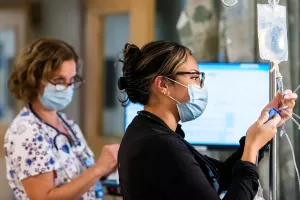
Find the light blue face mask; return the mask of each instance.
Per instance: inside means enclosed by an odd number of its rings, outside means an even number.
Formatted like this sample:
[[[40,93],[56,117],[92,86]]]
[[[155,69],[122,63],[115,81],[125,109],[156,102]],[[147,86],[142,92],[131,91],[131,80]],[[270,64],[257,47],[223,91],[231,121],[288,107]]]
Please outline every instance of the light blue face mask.
[[[174,97],[168,96],[172,99],[177,102],[177,107],[181,121],[181,122],[185,122],[193,120],[197,118],[202,115],[207,105],[208,99],[208,92],[206,88],[195,85],[189,85],[187,86],[180,83],[174,80],[167,78],[170,80],[184,87],[188,88],[188,91],[190,99],[188,102],[182,103],[173,98]]]
[[[39,98],[40,101],[44,107],[50,110],[58,110],[56,111],[62,110],[67,106],[69,105],[72,100],[74,92],[73,88],[70,86],[68,86],[65,90],[61,91],[57,91],[55,85],[48,83],[45,88],[44,91],[43,95],[40,95]]]

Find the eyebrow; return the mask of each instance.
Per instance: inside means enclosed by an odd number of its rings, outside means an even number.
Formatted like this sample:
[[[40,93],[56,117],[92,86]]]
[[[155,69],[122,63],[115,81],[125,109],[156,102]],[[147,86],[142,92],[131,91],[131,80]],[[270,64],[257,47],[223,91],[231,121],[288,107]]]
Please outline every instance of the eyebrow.
[[[53,78],[54,79],[64,79],[65,81],[65,77],[61,75],[58,75]],[[70,78],[71,79],[73,79],[77,76],[75,75]]]

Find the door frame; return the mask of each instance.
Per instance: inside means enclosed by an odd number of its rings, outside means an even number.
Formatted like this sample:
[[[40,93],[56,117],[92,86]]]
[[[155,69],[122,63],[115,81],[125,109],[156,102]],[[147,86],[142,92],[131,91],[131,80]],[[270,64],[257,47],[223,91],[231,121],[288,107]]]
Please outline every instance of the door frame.
[[[84,77],[86,81],[84,88],[83,111],[83,127],[85,135],[90,142],[95,143],[103,131],[104,93],[104,58],[105,60],[104,51],[105,30],[104,29],[105,17],[111,15],[123,14],[125,13],[129,14],[129,41],[135,44],[139,47],[141,47],[145,44],[155,39],[155,0],[88,0],[86,7],[87,9],[85,21],[85,60]]]
[[[7,11],[8,15],[12,15],[17,16],[9,19],[11,20],[7,20],[7,18],[0,20],[0,28],[2,29],[6,28],[13,29],[14,31],[16,44],[15,42],[15,55],[17,56],[21,49],[25,46],[28,41],[29,37],[30,23],[30,4],[25,2],[24,3],[12,4],[0,4],[0,10],[1,14],[5,13]],[[4,135],[6,131],[9,126],[9,122],[0,122],[0,146],[3,147],[4,143]],[[17,113],[20,109],[22,107],[22,103],[20,101],[16,101],[16,103],[14,109],[15,113]],[[0,153],[0,157],[4,157],[4,152],[2,147]]]

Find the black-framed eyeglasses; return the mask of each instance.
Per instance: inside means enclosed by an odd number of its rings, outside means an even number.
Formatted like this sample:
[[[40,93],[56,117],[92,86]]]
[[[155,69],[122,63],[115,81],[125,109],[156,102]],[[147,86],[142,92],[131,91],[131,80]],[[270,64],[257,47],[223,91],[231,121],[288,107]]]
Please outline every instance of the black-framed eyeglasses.
[[[205,73],[203,72],[196,71],[192,71],[190,72],[177,72],[176,75],[193,75],[196,77],[194,78],[199,78],[200,82],[200,86],[203,87],[204,85],[205,77]]]
[[[49,83],[53,84],[55,87],[56,91],[63,91],[67,89],[69,87],[70,87],[75,90],[76,89],[80,88],[85,81],[81,78],[81,77],[77,76],[73,78],[75,79],[69,83],[68,83],[64,81],[53,81],[49,80]]]

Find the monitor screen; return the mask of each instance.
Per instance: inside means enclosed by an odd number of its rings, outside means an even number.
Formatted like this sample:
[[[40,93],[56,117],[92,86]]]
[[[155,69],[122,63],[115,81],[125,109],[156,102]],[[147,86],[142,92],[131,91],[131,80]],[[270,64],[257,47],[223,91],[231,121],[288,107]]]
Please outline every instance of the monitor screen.
[[[182,127],[185,133],[185,139],[193,145],[199,145],[217,147],[235,146],[239,145],[239,139],[246,134],[247,129],[256,121],[265,105],[269,102],[269,64],[234,63],[198,63],[200,71],[206,72],[205,84],[208,90],[208,103],[205,111],[200,117],[193,121],[182,123]],[[130,104],[125,110],[125,130],[139,110],[143,110],[143,106],[138,104]]]

